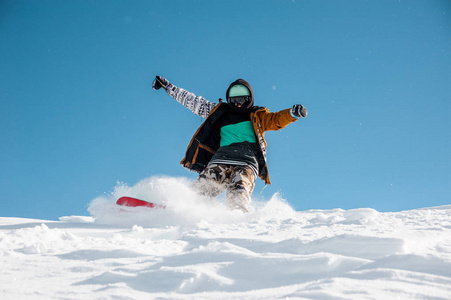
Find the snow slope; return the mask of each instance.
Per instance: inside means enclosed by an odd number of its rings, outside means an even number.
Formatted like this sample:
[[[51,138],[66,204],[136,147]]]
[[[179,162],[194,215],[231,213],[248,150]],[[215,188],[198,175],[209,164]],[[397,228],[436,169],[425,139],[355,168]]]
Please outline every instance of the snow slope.
[[[295,211],[277,195],[266,201],[254,201],[254,210],[248,214],[227,210],[220,202],[200,198],[190,192],[187,180],[175,178],[149,178],[132,187],[119,184],[112,194],[94,200],[89,208],[92,217],[70,216],[54,221],[14,218],[0,218],[0,299],[278,299],[451,299],[451,205],[407,211],[382,213],[369,208],[323,210]],[[167,210],[154,210],[147,208],[122,208],[115,205],[113,200],[122,195],[135,196],[167,204]]]

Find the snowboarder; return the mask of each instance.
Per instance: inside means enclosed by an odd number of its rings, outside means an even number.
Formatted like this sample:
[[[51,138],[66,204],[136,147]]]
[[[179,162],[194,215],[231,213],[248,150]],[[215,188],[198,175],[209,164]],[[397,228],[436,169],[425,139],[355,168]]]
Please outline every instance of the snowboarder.
[[[181,164],[189,170],[197,172],[199,176],[192,186],[195,190],[204,195],[215,197],[227,189],[226,205],[232,209],[239,209],[245,212],[249,211],[250,198],[258,175],[266,184],[270,184],[266,159],[266,142],[264,138],[265,131],[272,130],[278,130],[299,119],[307,116],[307,109],[299,104],[295,104],[292,108],[273,113],[269,112],[267,108],[254,106],[254,97],[252,89],[249,83],[243,79],[239,79],[230,84],[226,92],[226,104],[220,98],[218,103],[214,103],[172,84],[165,77],[157,76],[152,85],[154,90],[164,89],[171,97],[189,109],[195,114],[206,119],[196,132],[189,145]]]

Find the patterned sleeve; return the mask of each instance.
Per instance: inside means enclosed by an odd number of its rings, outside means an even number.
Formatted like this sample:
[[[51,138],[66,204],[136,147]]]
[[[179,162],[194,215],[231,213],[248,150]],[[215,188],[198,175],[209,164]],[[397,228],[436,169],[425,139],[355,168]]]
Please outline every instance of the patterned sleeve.
[[[167,93],[174,99],[189,109],[195,114],[201,117],[206,118],[217,104],[218,103],[213,103],[207,100],[201,96],[197,96],[194,94],[183,89],[170,84],[167,89]]]

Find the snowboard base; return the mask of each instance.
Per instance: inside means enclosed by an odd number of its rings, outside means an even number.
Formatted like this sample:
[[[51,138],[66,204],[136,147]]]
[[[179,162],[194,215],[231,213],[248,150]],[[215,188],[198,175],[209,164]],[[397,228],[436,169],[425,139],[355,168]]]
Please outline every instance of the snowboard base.
[[[122,197],[118,199],[116,203],[118,205],[132,207],[142,207],[159,208],[163,209],[166,207],[163,205],[161,205],[146,201],[131,197]]]

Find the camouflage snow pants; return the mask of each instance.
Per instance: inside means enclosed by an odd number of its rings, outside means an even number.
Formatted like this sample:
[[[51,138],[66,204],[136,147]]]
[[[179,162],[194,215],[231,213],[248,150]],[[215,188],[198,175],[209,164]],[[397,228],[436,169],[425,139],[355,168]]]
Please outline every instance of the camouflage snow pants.
[[[256,174],[249,166],[244,166],[220,164],[210,164],[201,172],[197,180],[193,184],[193,189],[199,193],[211,197],[215,197],[222,193],[227,188],[226,205],[232,209],[239,209],[245,212],[250,211],[248,206],[251,200],[251,195],[255,186]]]

